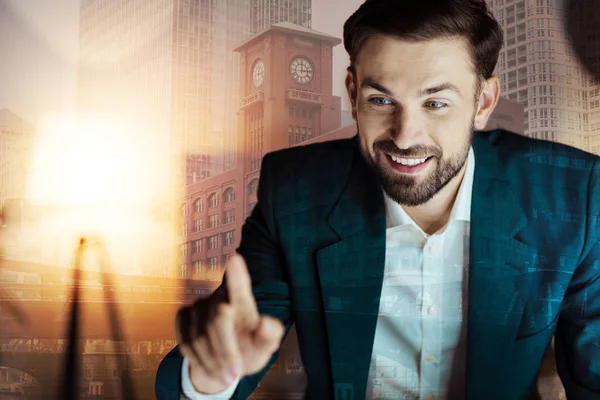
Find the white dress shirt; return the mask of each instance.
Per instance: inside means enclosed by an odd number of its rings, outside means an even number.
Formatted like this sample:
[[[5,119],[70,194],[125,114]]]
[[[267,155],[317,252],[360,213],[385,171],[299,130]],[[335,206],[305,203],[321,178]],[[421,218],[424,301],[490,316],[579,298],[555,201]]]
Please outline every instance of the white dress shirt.
[[[385,270],[368,383],[365,398],[371,400],[385,399],[422,400],[454,399],[464,397],[466,349],[466,309],[467,304],[471,199],[475,163],[474,152],[470,148],[465,174],[451,212],[448,224],[433,235],[427,235],[406,213],[400,205],[384,194],[387,224]],[[235,381],[229,388],[219,394],[205,395],[197,393],[190,382],[188,361],[184,359],[182,370],[182,399],[197,400],[213,400],[230,399],[240,380]]]

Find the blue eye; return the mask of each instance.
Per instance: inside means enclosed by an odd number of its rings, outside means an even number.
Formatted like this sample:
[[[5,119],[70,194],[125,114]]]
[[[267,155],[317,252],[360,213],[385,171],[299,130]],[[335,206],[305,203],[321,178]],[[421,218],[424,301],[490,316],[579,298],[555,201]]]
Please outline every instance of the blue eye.
[[[382,97],[374,97],[369,100],[369,101],[379,106],[383,106],[392,104],[392,103],[389,99]]]
[[[430,107],[436,109],[440,109],[444,108],[448,106],[448,104],[438,101],[430,101],[425,104],[435,104],[439,105],[437,106]]]

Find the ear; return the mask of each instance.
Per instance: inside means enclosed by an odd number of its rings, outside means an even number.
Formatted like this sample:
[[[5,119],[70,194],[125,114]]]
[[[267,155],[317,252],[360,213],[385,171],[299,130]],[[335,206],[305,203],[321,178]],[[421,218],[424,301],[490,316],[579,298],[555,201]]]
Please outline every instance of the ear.
[[[492,77],[484,81],[483,81],[477,107],[478,109],[475,116],[474,127],[477,130],[484,130],[487,123],[498,102],[500,91],[499,79],[495,76]]]
[[[352,116],[355,121],[357,116],[356,109],[357,88],[356,85],[356,76],[354,71],[352,67],[347,67],[347,75],[345,81],[345,85],[351,104],[352,112]]]

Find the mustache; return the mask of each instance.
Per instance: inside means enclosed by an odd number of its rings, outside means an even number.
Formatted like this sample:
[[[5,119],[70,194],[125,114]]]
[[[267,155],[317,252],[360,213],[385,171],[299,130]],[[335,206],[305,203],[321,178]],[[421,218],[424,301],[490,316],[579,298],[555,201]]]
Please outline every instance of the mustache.
[[[435,157],[440,158],[442,154],[439,148],[435,148],[422,145],[414,145],[409,148],[405,149],[400,149],[396,146],[394,142],[390,140],[381,140],[383,141],[378,141],[373,144],[373,148],[374,152],[383,152],[393,156],[402,157],[416,157],[420,158],[431,157]]]

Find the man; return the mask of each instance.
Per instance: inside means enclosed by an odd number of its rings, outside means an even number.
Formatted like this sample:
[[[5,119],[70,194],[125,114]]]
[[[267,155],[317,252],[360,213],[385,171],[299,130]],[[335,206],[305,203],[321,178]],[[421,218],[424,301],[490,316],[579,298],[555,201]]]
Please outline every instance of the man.
[[[567,146],[522,137],[503,130],[482,132],[499,98],[499,80],[492,75],[502,43],[502,31],[481,0],[429,0],[409,1],[367,0],[344,26],[344,43],[351,59],[346,82],[359,135],[352,138],[267,153],[262,164],[257,205],[243,227],[239,254],[227,266],[224,282],[211,297],[181,310],[178,316],[179,345],[160,363],[155,390],[159,399],[247,399],[276,358],[284,333],[295,323],[301,355],[308,380],[306,399],[523,399],[531,396],[544,353],[556,333],[558,369],[569,399],[600,398],[600,164],[597,157]]]

